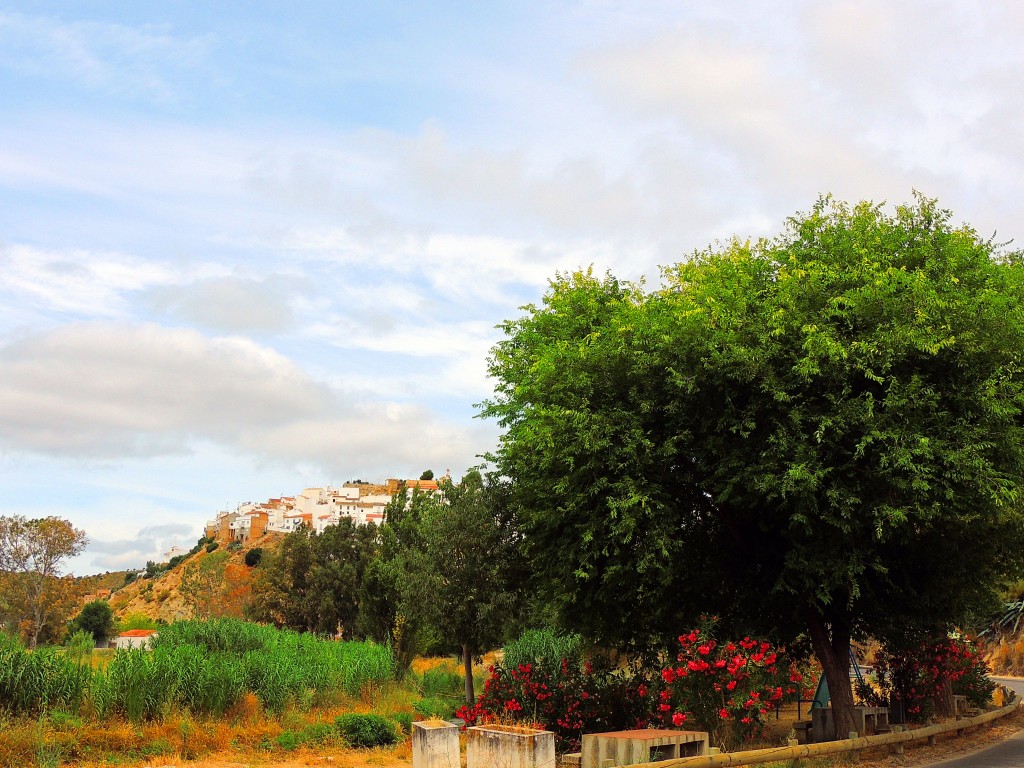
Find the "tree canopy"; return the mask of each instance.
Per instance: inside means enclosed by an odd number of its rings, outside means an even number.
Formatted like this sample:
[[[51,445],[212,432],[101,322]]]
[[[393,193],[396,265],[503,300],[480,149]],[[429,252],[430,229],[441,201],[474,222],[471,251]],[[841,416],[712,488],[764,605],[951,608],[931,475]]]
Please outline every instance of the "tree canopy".
[[[347,518],[317,534],[306,527],[287,535],[276,553],[263,555],[253,578],[253,599],[245,608],[250,618],[300,630],[333,633],[339,632],[347,638],[353,636],[359,611],[360,587],[367,567],[377,548],[378,528],[373,524],[358,526]]]
[[[949,625],[992,597],[1002,575],[1020,569],[1024,540],[1020,495],[1024,470],[1024,374],[1024,269],[1021,258],[952,220],[935,202],[920,197],[891,214],[869,202],[851,206],[823,197],[809,213],[792,216],[780,237],[755,243],[733,240],[663,270],[663,286],[655,290],[586,272],[556,277],[541,305],[504,324],[506,338],[494,348],[489,364],[497,395],[481,409],[506,429],[494,459],[512,484],[531,564],[568,621],[607,641],[635,641],[671,633],[682,618],[705,610],[783,638],[807,631],[830,679],[841,733],[851,704],[845,659],[850,637],[870,633],[883,637]]]

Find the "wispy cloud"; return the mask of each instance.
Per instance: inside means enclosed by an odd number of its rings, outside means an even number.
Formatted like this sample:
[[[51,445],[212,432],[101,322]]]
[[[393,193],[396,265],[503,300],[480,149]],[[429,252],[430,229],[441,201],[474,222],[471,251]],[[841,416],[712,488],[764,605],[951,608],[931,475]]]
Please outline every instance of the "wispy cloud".
[[[209,36],[183,38],[158,25],[127,26],[121,24],[80,21],[67,22],[55,17],[31,15],[14,12],[0,12],[0,67],[12,70],[23,76],[74,82],[88,89],[163,102],[174,101],[186,95],[174,81],[180,72],[196,69],[204,63],[212,40]]]

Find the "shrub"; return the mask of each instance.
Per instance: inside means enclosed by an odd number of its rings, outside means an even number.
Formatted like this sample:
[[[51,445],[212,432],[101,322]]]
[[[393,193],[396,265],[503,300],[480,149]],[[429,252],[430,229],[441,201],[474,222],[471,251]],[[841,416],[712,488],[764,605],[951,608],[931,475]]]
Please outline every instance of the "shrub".
[[[263,555],[263,550],[258,546],[247,551],[244,558],[244,564],[248,567],[255,567],[261,562]]]
[[[770,708],[796,694],[800,676],[781,651],[766,641],[746,637],[736,642],[720,642],[714,636],[714,624],[679,636],[680,649],[673,662],[662,669],[660,685],[636,691],[641,698],[650,699],[651,721],[667,726],[692,726],[708,732],[713,742],[734,746],[743,740],[763,735],[764,718]]]
[[[216,541],[212,541],[206,545],[206,549],[207,553],[211,553],[217,549],[218,549],[219,545]]]
[[[504,663],[491,667],[490,676],[484,683],[483,691],[473,706],[462,706],[455,713],[469,725],[497,721],[505,722],[540,723],[555,733],[558,751],[573,751],[579,747],[583,732],[599,732],[638,727],[646,713],[646,703],[630,693],[642,684],[643,678],[637,670],[618,670],[604,658],[573,664],[564,658],[552,666],[524,664],[511,668]]]
[[[942,637],[922,640],[905,648],[884,648],[879,654],[876,665],[876,673],[879,691],[877,697],[878,703],[892,707],[902,706],[906,720],[923,721],[935,713],[937,701],[943,696],[947,683],[951,686],[952,693],[965,696],[973,706],[984,707],[995,688],[995,683],[988,678],[988,670],[982,654],[974,642],[965,638]]]
[[[525,643],[516,644],[511,660],[522,662],[512,668],[507,653],[504,662],[493,667],[478,701],[471,707],[462,707],[455,713],[470,725],[483,721],[539,722],[556,734],[558,750],[567,751],[578,748],[583,733],[650,727],[679,727],[686,724],[733,743],[760,730],[768,707],[796,691],[792,684],[796,676],[780,653],[767,643],[745,638],[737,643],[715,641],[711,626],[680,636],[680,652],[661,655],[674,661],[659,673],[638,668],[619,669],[602,656],[580,662],[580,641],[571,637],[566,641],[552,634],[535,634]],[[564,657],[556,662],[552,651],[558,648],[575,654],[576,662]]]
[[[336,727],[328,723],[315,723],[304,728],[300,735],[300,741],[304,744],[309,744],[317,746],[322,746],[331,742],[338,736]]]
[[[293,731],[285,730],[276,737],[275,742],[281,748],[287,751],[291,751],[297,748],[299,744],[299,738]]]
[[[379,715],[350,713],[338,717],[335,721],[336,727],[348,745],[355,747],[370,747],[394,744],[398,739],[395,726],[392,722]]]

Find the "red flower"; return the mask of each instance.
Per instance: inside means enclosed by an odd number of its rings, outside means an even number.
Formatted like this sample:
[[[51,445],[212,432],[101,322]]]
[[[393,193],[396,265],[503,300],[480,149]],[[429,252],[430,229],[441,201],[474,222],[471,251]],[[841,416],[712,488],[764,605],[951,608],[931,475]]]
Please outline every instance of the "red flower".
[[[682,713],[677,712],[673,714],[672,721],[674,726],[681,726],[686,720],[686,715]]]

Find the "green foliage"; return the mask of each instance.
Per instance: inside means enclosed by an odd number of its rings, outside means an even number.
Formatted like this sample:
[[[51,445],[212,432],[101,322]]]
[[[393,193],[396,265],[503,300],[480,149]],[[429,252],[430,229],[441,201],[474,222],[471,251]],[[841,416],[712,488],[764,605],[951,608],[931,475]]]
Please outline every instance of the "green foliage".
[[[7,639],[0,647],[0,710],[12,715],[35,715],[49,708],[58,708],[74,712],[81,704],[89,687],[92,673],[88,666],[79,664],[59,650],[49,647],[40,648],[30,652],[21,644]]]
[[[101,718],[117,713],[135,722],[158,719],[174,709],[183,709],[198,715],[222,716],[247,691],[254,693],[269,711],[282,712],[289,703],[309,703],[313,697],[339,691],[358,696],[367,684],[391,679],[394,663],[389,648],[371,643],[337,643],[314,636],[226,619],[209,622],[181,621],[162,628],[151,650],[131,649],[118,651],[104,670],[94,672],[65,655],[46,648],[29,654],[20,644],[9,640],[0,645],[0,699],[12,714],[33,714],[56,706],[73,713],[85,706]]]
[[[263,549],[260,547],[254,547],[246,552],[244,559],[244,564],[248,567],[252,568],[260,564],[263,556]]]
[[[212,541],[206,545],[206,552],[211,553],[218,549],[219,545],[216,541]]]
[[[318,746],[323,746],[332,743],[338,736],[336,727],[328,723],[315,723],[304,728],[300,735],[300,743]]]
[[[1018,634],[1024,620],[1024,599],[1018,599],[1014,601],[1005,603],[999,612],[992,617],[988,627],[981,633],[982,637],[1009,635],[1014,636]]]
[[[408,712],[399,712],[394,715],[394,720],[404,734],[409,735],[412,733],[412,714]]]
[[[890,215],[868,202],[851,207],[824,197],[810,212],[792,217],[780,238],[753,243],[734,240],[665,270],[660,291],[580,272],[555,279],[542,304],[504,324],[506,338],[493,349],[489,364],[497,395],[482,408],[505,429],[495,461],[512,486],[527,556],[540,588],[568,623],[605,642],[645,644],[706,611],[783,638],[807,631],[832,687],[840,730],[853,718],[844,656],[851,636],[937,631],[990,604],[1005,576],[1019,575],[1024,554],[1024,524],[1020,502],[1024,472],[1024,265],[1019,253],[1005,253],[921,197]]]
[[[431,469],[426,469],[421,475],[419,479],[425,481],[434,480],[434,474]]]
[[[217,611],[223,609],[223,599],[226,567],[230,556],[227,550],[209,554],[198,561],[194,560],[184,566],[179,588],[180,592],[196,618],[208,618]]]
[[[333,634],[340,629],[344,637],[353,637],[356,627],[363,576],[377,546],[377,527],[372,525],[357,526],[346,518],[328,527],[319,535],[305,528],[287,535],[275,555],[265,554],[253,581],[253,600],[247,607],[247,613],[253,619],[295,629]]]
[[[405,551],[406,580],[402,588],[403,611],[420,625],[434,630],[441,639],[470,657],[501,642],[509,631],[510,617],[517,616],[522,596],[519,585],[522,580],[513,516],[506,502],[506,489],[497,482],[453,484],[442,480],[443,497],[429,495],[422,504],[414,538],[416,546]],[[471,687],[471,676],[467,681],[467,688]]]
[[[453,718],[457,709],[463,702],[461,696],[455,697],[450,697],[432,696],[430,697],[421,699],[413,703],[413,709],[425,719],[437,718],[447,720]]]
[[[300,737],[294,732],[289,730],[285,730],[276,737],[275,742],[281,748],[287,751],[292,751],[298,747],[300,742]]]
[[[461,692],[464,682],[463,678],[460,674],[454,673],[440,667],[436,667],[425,671],[419,676],[414,681],[418,690],[423,697],[430,697],[440,695],[446,695]]]
[[[135,629],[157,629],[159,625],[158,622],[142,613],[129,613],[119,622],[118,631],[123,632]]]
[[[113,611],[108,602],[104,600],[95,600],[86,604],[76,618],[69,623],[68,630],[72,634],[80,630],[89,633],[94,643],[101,643],[114,636],[116,629]]]
[[[394,724],[385,718],[375,714],[362,714],[350,713],[338,717],[335,721],[336,726],[348,745],[354,747],[371,747],[389,745],[395,743],[398,739]]]
[[[65,641],[65,653],[72,659],[80,663],[88,658],[95,646],[95,642],[91,633],[84,630],[75,630],[69,634]]]
[[[555,668],[564,658],[572,666],[582,665],[585,646],[582,636],[574,633],[562,634],[550,628],[525,630],[518,638],[505,644],[503,651],[503,665],[508,668],[514,668],[528,664],[546,669]]]

